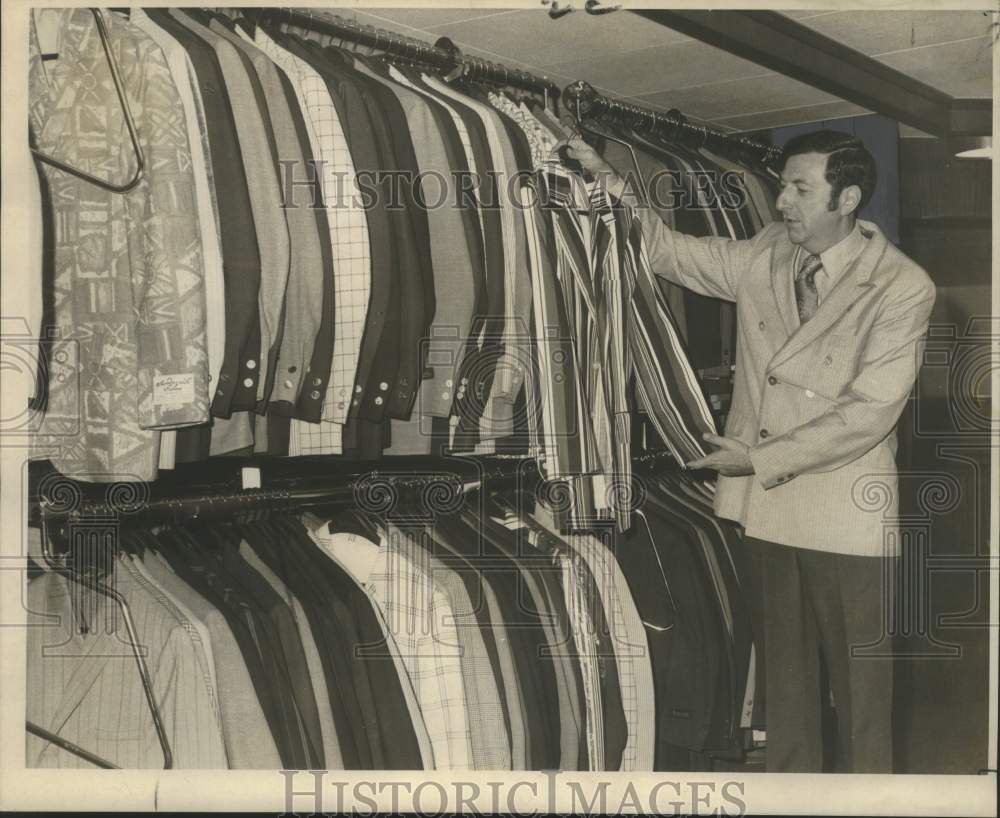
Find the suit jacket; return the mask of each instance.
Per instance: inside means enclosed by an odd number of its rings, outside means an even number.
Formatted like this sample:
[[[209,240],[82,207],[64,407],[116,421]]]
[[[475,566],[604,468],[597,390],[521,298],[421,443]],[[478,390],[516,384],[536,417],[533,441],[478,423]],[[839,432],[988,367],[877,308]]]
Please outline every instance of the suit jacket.
[[[291,703],[291,710],[297,717],[297,733],[308,764],[313,768],[324,768],[323,740],[318,709],[312,685],[310,672],[296,619],[288,604],[238,553],[236,548],[228,544],[221,549],[221,562],[229,574],[265,614],[275,636],[276,653],[266,658],[278,668],[279,694]]]
[[[508,633],[506,624],[509,620],[504,614],[498,594],[476,561],[476,555],[463,550],[461,536],[457,541],[451,531],[448,537],[436,526],[433,533],[434,544],[433,552],[437,557],[456,567],[462,577],[470,577],[469,593],[474,602],[488,651],[492,642],[496,647],[497,683],[502,695],[509,732],[512,770],[533,769],[530,765],[529,729],[530,719],[521,691],[527,684],[515,657],[514,641],[517,633]],[[481,588],[481,594],[474,589]]]
[[[434,95],[395,69],[390,69],[391,76],[417,90],[436,114],[446,161],[445,166],[435,166],[434,152],[426,149],[434,145],[434,140],[418,140],[416,144],[425,143],[423,149],[429,168],[440,171],[447,180],[439,192],[433,184],[424,192],[428,199],[434,279],[432,283],[436,308],[429,326],[428,367],[422,386],[418,410],[421,414],[448,417],[455,394],[454,388],[461,349],[469,335],[477,294],[477,281],[483,280],[482,240],[477,211],[458,196],[456,180],[469,171],[468,157],[458,127],[466,128],[458,114]],[[447,195],[442,207],[433,208],[435,197],[441,198]]]
[[[245,663],[235,638],[222,613],[174,573],[158,552],[150,551],[143,556],[143,564],[152,578],[186,605],[208,630],[211,642],[222,722],[223,736],[231,769],[280,769],[281,760]]]
[[[281,190],[290,241],[290,264],[281,331],[278,336],[278,354],[271,360],[274,365],[273,382],[269,391],[270,401],[290,408],[295,403],[301,388],[311,391],[307,375],[318,330],[322,322],[325,284],[324,255],[320,242],[328,242],[328,232],[321,235],[309,192],[293,188],[282,177]],[[307,161],[314,160],[308,140],[296,126],[291,107],[296,102],[290,98],[281,80],[281,72],[263,51],[228,28],[221,20],[214,19],[211,28],[242,52],[252,64],[264,95],[282,174],[289,174],[293,181],[309,174]]]
[[[896,424],[915,380],[920,346],[935,299],[935,288],[927,273],[888,242],[875,224],[859,220],[866,245],[854,263],[845,271],[809,321],[800,327],[791,282],[796,246],[789,242],[784,224],[771,224],[747,242],[717,238],[697,239],[668,230],[654,213],[639,209],[652,270],[700,293],[737,302],[738,315],[738,354],[733,399],[725,434],[748,444],[755,475],[719,478],[714,510],[721,516],[744,524],[746,535],[782,544],[853,555],[892,555],[897,549],[892,520],[897,516]]]
[[[328,283],[332,282],[336,300],[334,319],[325,325],[325,341],[332,344],[331,358],[327,360],[329,375],[325,390],[321,391],[324,376],[317,368],[321,362],[314,358],[308,398],[321,401],[321,417],[331,423],[323,424],[315,446],[302,443],[315,432],[299,422],[292,422],[291,454],[320,453],[340,453],[342,449],[342,431],[352,400],[366,315],[369,311],[372,262],[369,246],[369,224],[363,207],[355,199],[355,166],[350,150],[337,150],[347,142],[325,80],[300,56],[301,46],[292,39],[279,33],[270,36],[258,25],[255,30],[255,41],[286,73],[297,97],[314,155],[323,162],[316,171],[324,197],[324,209],[334,269]],[[337,176],[347,184],[342,193]],[[315,421],[315,412],[305,417]]]
[[[183,107],[162,51],[144,32],[113,15],[105,14],[112,56],[121,67],[125,95],[133,101],[133,115],[146,165],[140,182],[126,194],[112,193],[46,164],[41,169],[56,215],[53,321],[58,340],[49,363],[47,408],[34,446],[39,455],[49,454],[61,472],[99,481],[155,479],[158,463],[159,430],[205,422],[208,418],[208,362],[206,350],[204,272],[193,175]],[[29,76],[31,125],[39,150],[116,184],[130,179],[135,171],[135,160],[125,129],[124,117],[89,10],[62,11],[60,57],[43,64],[35,32],[31,29]]]
[[[319,649],[301,604],[288,587],[260,558],[247,543],[242,542],[239,551],[240,557],[271,586],[275,592],[290,608],[296,625],[307,665],[309,680],[313,689],[322,740],[324,767],[329,770],[344,769],[335,721],[326,688],[326,680]]]
[[[383,381],[390,387],[378,396],[385,399],[382,414],[367,413],[374,419],[389,417],[404,420],[409,418],[423,375],[423,362],[419,355],[420,343],[435,309],[431,250],[430,215],[418,202],[420,187],[411,180],[418,179],[423,168],[418,163],[418,146],[411,133],[424,130],[415,126],[410,106],[418,101],[412,92],[408,92],[378,73],[378,66],[356,58],[353,65],[355,79],[367,90],[366,98],[373,120],[380,120],[386,124],[391,143],[383,146],[384,168],[406,171],[397,194],[402,208],[391,208],[397,240],[403,253],[397,265],[396,285],[401,291],[396,335],[386,335],[392,342],[391,368],[386,369]],[[392,181],[381,189],[383,196],[392,192]]]
[[[258,311],[260,322],[260,355],[243,380],[244,387],[255,385],[259,409],[263,411],[267,398],[268,374],[273,372],[272,359],[277,356],[290,263],[290,239],[282,200],[270,119],[257,76],[245,56],[222,36],[198,21],[199,12],[171,10],[171,14],[183,25],[214,49],[230,99],[240,152],[249,171],[246,178],[261,260],[261,276],[258,294]]]
[[[256,386],[251,377],[255,371],[260,344],[260,333],[257,304],[261,272],[261,260],[251,207],[246,171],[240,154],[229,96],[216,55],[211,47],[178,21],[166,9],[147,9],[147,15],[182,45],[192,60],[204,104],[212,170],[216,183],[225,288],[225,338],[223,363],[212,399],[212,415],[227,418],[235,411],[253,409],[256,401]],[[252,362],[254,370],[246,365]],[[248,379],[250,387],[243,385]]]
[[[616,544],[616,555],[645,630],[654,679],[656,739],[653,771],[675,770],[671,747],[679,747],[699,751],[703,749],[711,727],[715,691],[717,686],[720,646],[713,608],[712,592],[686,534],[663,516],[656,507],[637,512],[634,526],[619,535]]]
[[[465,584],[466,577],[449,567],[428,548],[427,535],[408,531],[400,533],[407,539],[405,547],[408,554],[430,569],[433,586],[446,595],[455,617],[455,633],[459,643],[460,665],[466,698],[474,768],[480,770],[511,770],[510,745],[496,673],[486,644],[487,634],[480,630],[477,607],[486,608],[482,599],[473,600]]]
[[[340,631],[336,636],[347,643],[339,665],[347,665],[347,671],[356,677],[355,689],[360,706],[353,718],[361,720],[362,738],[368,745],[368,769],[420,769],[422,764],[420,747],[394,659],[385,641],[385,633],[374,611],[371,600],[348,573],[321,552],[300,521],[291,519],[275,520],[273,529],[284,536],[278,547],[281,557],[289,556],[300,561],[296,573],[308,572],[306,577],[314,586],[312,606],[324,611],[338,605],[339,614],[333,627]]]
[[[122,616],[115,603],[89,590],[83,591],[62,577],[48,572],[28,583],[29,627],[27,631],[27,719],[125,769],[163,768],[164,760],[127,634],[122,629]],[[226,769],[227,761],[222,736],[198,662],[196,646],[181,620],[131,577],[133,572],[121,565],[109,583],[127,600],[140,645],[145,646],[153,696],[162,717],[175,769]],[[28,734],[26,762],[29,767],[91,767],[88,761]],[[79,633],[77,611],[84,611],[92,627],[87,635]]]
[[[223,612],[238,641],[284,766],[288,768],[303,769],[300,765],[308,763],[305,732],[297,714],[296,703],[291,694],[287,668],[283,661],[274,661],[282,652],[281,636],[264,607],[226,568],[219,553],[227,545],[222,531],[213,527],[195,530],[167,529],[157,535],[156,540],[163,544],[160,551],[175,571]]]
[[[297,548],[285,547],[287,538],[276,522],[247,526],[244,533],[248,543],[258,555],[286,584],[302,605],[319,648],[326,681],[326,690],[337,729],[344,769],[369,769],[373,767],[372,737],[378,735],[373,722],[368,721],[364,685],[370,685],[364,663],[351,661],[353,644],[358,640],[356,623],[348,605],[327,591],[325,601],[319,593],[321,582],[314,569],[303,564],[304,553]]]
[[[464,557],[475,567],[494,590],[502,612],[497,621],[504,629],[517,670],[516,679],[525,732],[526,769],[556,769],[560,762],[558,723],[553,727],[550,723],[558,713],[555,672],[551,661],[539,661],[543,648],[548,644],[536,617],[529,615],[522,600],[531,599],[526,583],[521,580],[519,567],[508,555],[479,533],[478,528],[456,515],[440,517],[435,523],[435,539],[453,552]]]

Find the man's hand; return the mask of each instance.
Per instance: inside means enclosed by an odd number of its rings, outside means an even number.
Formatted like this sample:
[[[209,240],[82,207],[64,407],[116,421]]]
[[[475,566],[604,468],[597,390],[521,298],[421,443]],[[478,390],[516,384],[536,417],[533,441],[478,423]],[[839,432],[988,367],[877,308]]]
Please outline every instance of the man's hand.
[[[737,440],[706,433],[702,436],[706,442],[718,446],[718,450],[687,464],[686,468],[692,470],[706,468],[715,470],[726,476],[743,476],[755,473],[749,454],[749,446]]]
[[[580,137],[574,137],[567,141],[569,157],[578,161],[584,169],[596,178],[616,175],[614,168],[593,148]]]

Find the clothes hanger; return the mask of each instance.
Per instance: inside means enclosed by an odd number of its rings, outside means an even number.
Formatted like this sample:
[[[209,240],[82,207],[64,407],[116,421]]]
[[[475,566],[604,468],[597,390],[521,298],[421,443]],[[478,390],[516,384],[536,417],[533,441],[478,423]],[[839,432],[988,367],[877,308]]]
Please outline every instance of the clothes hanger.
[[[39,160],[69,174],[114,193],[125,193],[136,187],[143,178],[145,162],[133,117],[127,99],[117,63],[111,52],[109,37],[105,23],[98,8],[91,8],[102,46],[111,74],[122,110],[136,162],[136,170],[133,178],[123,184],[116,184],[69,165],[44,153],[32,146],[31,151]]]
[[[151,714],[164,760],[164,769],[173,769],[173,757],[160,710],[156,702],[150,673],[142,651],[129,606],[123,595],[95,579],[77,570],[65,567],[51,551],[51,542],[44,514],[42,520],[42,556],[49,569],[70,581],[92,590],[113,601],[120,609],[127,634],[128,642],[139,671],[145,698]],[[81,754],[78,746],[26,720],[26,730],[104,768],[116,768],[113,764],[84,750]]]
[[[75,755],[82,758],[100,768],[107,769],[121,769],[118,766],[39,726],[30,721],[25,721],[26,731]]]
[[[624,147],[629,153],[640,187],[640,201],[645,207],[649,206],[646,184],[638,163],[636,155],[630,143],[614,135],[597,131],[591,126],[583,126],[579,95],[576,96],[576,115],[573,127],[579,135],[589,135],[616,143]],[[559,151],[561,161],[568,167],[569,158],[566,152],[568,146],[563,146]]]

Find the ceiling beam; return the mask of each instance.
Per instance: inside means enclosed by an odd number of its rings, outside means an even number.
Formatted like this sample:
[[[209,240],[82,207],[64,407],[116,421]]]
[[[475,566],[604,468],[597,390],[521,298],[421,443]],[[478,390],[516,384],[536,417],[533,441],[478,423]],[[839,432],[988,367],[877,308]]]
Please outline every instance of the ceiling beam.
[[[784,15],[770,11],[715,10],[640,10],[635,13],[660,24],[873,111],[937,136],[983,136],[992,134],[992,101],[988,99],[969,99],[955,98],[840,43]]]

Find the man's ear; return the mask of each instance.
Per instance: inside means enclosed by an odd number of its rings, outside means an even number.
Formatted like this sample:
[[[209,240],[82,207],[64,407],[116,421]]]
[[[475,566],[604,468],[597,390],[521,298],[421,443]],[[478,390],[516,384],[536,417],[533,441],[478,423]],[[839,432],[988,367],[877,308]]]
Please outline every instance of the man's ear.
[[[842,215],[846,216],[856,211],[859,207],[861,200],[861,191],[859,186],[855,185],[849,185],[842,190],[839,197],[838,209]]]

